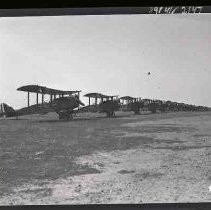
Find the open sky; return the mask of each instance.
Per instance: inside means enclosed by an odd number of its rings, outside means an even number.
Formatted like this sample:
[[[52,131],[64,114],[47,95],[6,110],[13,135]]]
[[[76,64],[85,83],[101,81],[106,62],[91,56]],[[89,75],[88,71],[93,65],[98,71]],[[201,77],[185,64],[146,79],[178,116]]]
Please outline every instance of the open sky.
[[[47,17],[24,17],[0,18],[0,103],[4,102],[18,109],[26,105],[27,94],[16,90],[20,86],[31,84],[37,84],[63,90],[82,90],[82,95],[91,92],[98,92],[123,96],[128,95],[136,97],[169,100],[193,104],[211,106],[211,14],[179,15],[125,15],[91,16],[69,16]],[[82,97],[82,101],[86,103],[86,99]],[[34,97],[31,102],[36,102]]]

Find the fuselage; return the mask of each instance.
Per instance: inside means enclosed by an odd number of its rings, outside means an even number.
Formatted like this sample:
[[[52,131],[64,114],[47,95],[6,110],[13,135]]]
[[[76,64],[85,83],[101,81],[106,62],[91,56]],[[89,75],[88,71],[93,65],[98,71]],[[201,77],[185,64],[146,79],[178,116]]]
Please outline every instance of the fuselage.
[[[77,96],[70,96],[68,97],[63,97],[54,99],[52,102],[45,103],[41,104],[37,104],[26,107],[16,110],[15,110],[11,107],[5,104],[4,106],[5,114],[6,117],[20,116],[24,115],[35,114],[45,114],[51,112],[70,111],[72,111],[77,108],[81,105],[84,106],[84,105]]]

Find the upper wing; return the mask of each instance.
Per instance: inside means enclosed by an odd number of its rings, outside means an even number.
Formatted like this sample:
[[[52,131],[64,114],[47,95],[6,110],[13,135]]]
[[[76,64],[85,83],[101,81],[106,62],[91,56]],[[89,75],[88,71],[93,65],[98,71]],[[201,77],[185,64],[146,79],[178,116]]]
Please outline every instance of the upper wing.
[[[17,90],[20,91],[22,91],[36,93],[44,94],[53,95],[73,95],[71,94],[82,92],[77,90],[75,91],[65,91],[49,88],[43,86],[35,85],[26,85],[28,86],[23,86],[18,88]]]

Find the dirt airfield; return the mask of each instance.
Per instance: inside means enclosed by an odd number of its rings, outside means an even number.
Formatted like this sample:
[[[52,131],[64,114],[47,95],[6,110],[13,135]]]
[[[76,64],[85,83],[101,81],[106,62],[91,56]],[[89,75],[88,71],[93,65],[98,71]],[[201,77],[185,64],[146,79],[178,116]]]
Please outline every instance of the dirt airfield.
[[[125,113],[118,112],[116,118],[105,118],[103,114],[81,114],[72,121],[58,121],[56,114],[23,117],[19,119],[0,119],[0,205],[45,204],[79,204],[138,203],[183,202],[211,202],[211,194],[209,188],[211,180],[211,112],[187,112],[135,115],[129,112]]]

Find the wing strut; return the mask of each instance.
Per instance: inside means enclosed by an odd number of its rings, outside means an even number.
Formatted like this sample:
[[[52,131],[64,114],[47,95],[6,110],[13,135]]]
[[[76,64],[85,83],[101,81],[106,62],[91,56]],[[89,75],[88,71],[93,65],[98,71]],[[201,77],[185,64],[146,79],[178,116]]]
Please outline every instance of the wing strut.
[[[42,92],[42,106],[44,103],[44,94]]]
[[[30,105],[30,93],[28,91],[28,95],[27,102],[29,108]]]
[[[36,102],[38,108],[38,106],[39,96],[37,92],[36,97]]]

